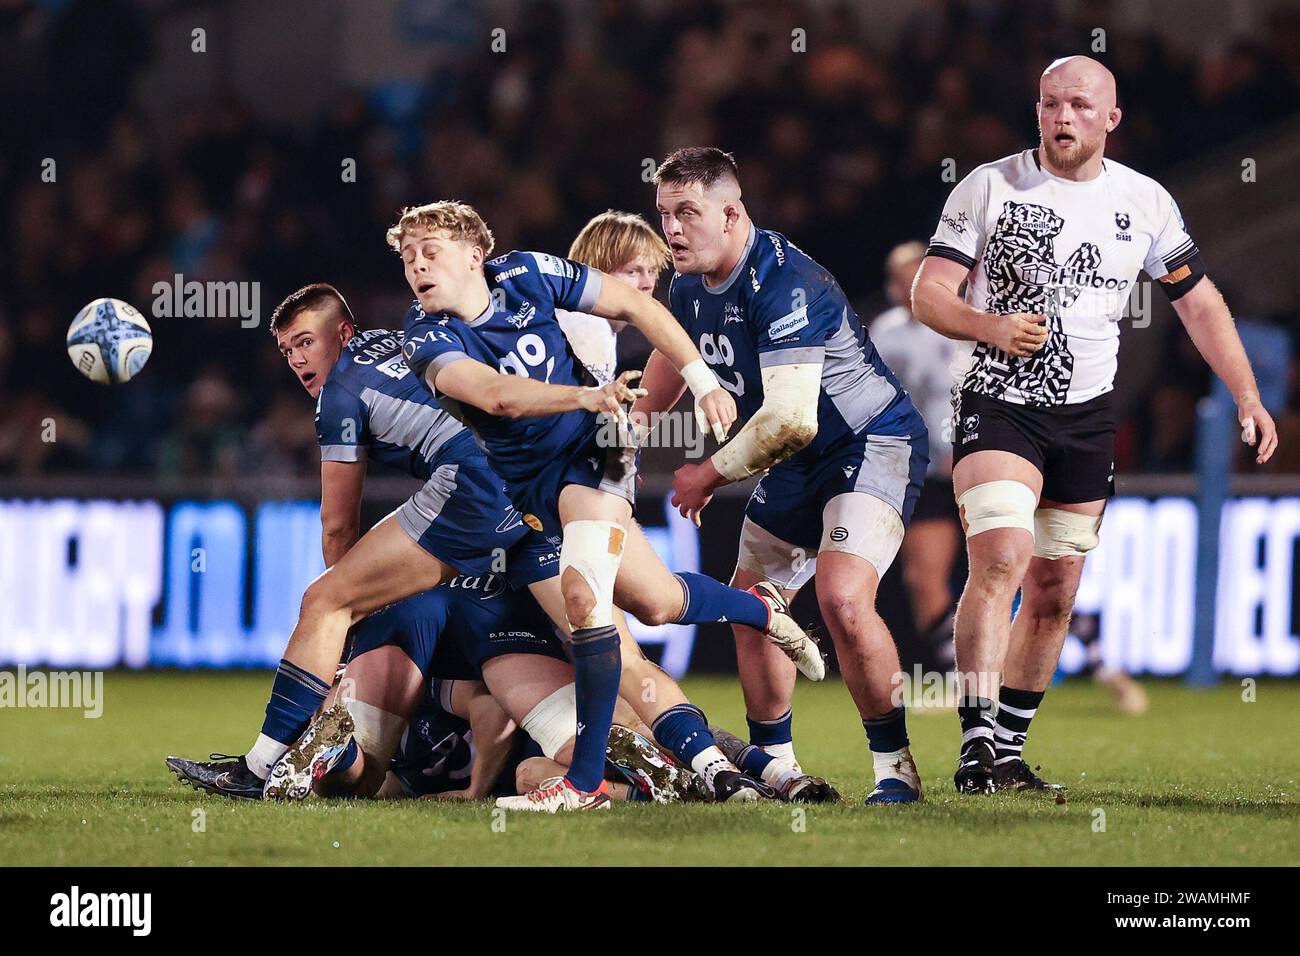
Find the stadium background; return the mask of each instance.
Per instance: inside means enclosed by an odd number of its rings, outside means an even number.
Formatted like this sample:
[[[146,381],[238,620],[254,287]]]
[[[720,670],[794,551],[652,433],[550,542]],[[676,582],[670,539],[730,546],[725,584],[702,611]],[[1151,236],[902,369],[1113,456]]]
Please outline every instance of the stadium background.
[[[320,568],[317,463],[310,401],[285,371],[264,324],[278,299],[309,280],[337,283],[365,326],[398,324],[408,298],[382,232],[402,205],[450,196],[475,203],[495,230],[499,247],[563,252],[587,217],[612,206],[655,216],[644,164],[685,143],[714,142],[737,154],[754,219],[787,234],[835,273],[866,321],[885,308],[882,258],[896,242],[928,238],[954,175],[1036,141],[1032,103],[1040,70],[1059,53],[1093,51],[1117,73],[1125,118],[1107,151],[1168,184],[1255,349],[1266,400],[1281,426],[1282,448],[1267,468],[1218,456],[1234,473],[1211,578],[1197,573],[1198,519],[1214,469],[1197,472],[1198,403],[1212,393],[1210,376],[1160,295],[1152,297],[1152,321],[1127,327],[1121,340],[1119,492],[1080,598],[1080,610],[1098,613],[1109,658],[1132,671],[1176,675],[1190,668],[1198,617],[1217,604],[1214,667],[1237,674],[1300,673],[1300,612],[1295,603],[1300,525],[1300,392],[1295,337],[1300,287],[1294,252],[1300,242],[1300,10],[1295,3],[955,3],[463,2],[432,0],[171,2],[167,0],[6,0],[0,13],[0,377],[0,663],[73,667],[274,664],[306,584]],[[131,301],[153,321],[155,353],[139,379],[108,391],[81,378],[64,356],[66,323],[86,301],[105,294]],[[647,454],[640,514],[673,565],[728,575],[745,489],[716,500],[700,538],[662,507],[675,452]],[[153,318],[154,283],[185,280],[258,283],[261,325],[246,329],[236,316]],[[675,672],[733,667],[725,630],[667,631],[661,659]],[[919,657],[895,571],[882,590],[882,608],[911,662]],[[374,520],[411,492],[408,480],[374,476],[365,517]],[[645,352],[629,334],[621,363],[638,366]],[[1079,648],[1070,642],[1063,663],[1078,667]],[[55,159],[55,182],[41,179],[46,159]],[[355,159],[355,182],[340,174]]]

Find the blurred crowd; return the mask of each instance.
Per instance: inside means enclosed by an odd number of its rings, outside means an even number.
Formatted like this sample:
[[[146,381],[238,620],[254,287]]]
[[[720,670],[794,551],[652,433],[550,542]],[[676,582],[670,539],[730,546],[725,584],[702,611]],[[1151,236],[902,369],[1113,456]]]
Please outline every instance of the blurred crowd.
[[[1117,4],[1081,2],[1067,21],[1049,4],[937,1],[916,14],[888,52],[865,35],[850,6],[770,2],[596,2],[578,32],[562,4],[520,3],[504,56],[479,43],[446,48],[434,72],[405,87],[344,90],[326,113],[290,127],[267,122],[256,104],[224,90],[186,108],[174,128],[156,129],[141,109],[135,86],[156,55],[152,8],[130,0],[0,1],[0,207],[0,475],[76,471],[207,476],[314,474],[318,466],[309,401],[284,369],[265,324],[276,301],[303,283],[327,279],[342,288],[366,326],[399,324],[404,300],[400,267],[384,244],[383,231],[403,205],[451,196],[476,203],[495,231],[499,250],[520,247],[563,253],[586,218],[611,206],[653,215],[653,192],[642,177],[649,161],[682,144],[718,143],[738,155],[748,205],[757,222],[779,229],[833,271],[866,318],[885,307],[883,259],[896,242],[929,236],[950,183],[938,175],[949,157],[960,171],[1035,143],[1034,92],[1043,65],[1113,17]],[[1109,149],[1113,157],[1152,173],[1300,110],[1300,18],[1281,12],[1258,39],[1227,43],[1219,57],[1186,61],[1155,37],[1110,30],[1105,60],[1118,75],[1125,120]],[[63,339],[71,316],[97,295],[123,297],[150,316],[154,283],[183,278],[260,282],[261,328],[246,329],[234,318],[155,319],[155,355],[135,383],[109,392],[82,379],[66,359]],[[1189,358],[1190,374],[1165,374],[1128,424],[1120,470],[1187,470],[1192,460],[1187,409],[1209,380]],[[58,157],[55,183],[40,179],[44,157]],[[355,183],[339,174],[345,156],[358,161]],[[41,423],[53,419],[58,441],[40,442]],[[805,30],[806,53],[791,50],[795,29]],[[1300,470],[1285,446],[1278,467]],[[487,37],[485,20],[466,34]]]

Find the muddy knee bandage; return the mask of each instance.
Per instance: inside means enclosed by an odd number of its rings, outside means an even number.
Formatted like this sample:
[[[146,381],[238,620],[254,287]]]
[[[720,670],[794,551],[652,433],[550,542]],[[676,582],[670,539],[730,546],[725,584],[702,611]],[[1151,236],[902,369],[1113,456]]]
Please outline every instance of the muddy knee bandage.
[[[983,532],[999,528],[1020,528],[1034,534],[1034,515],[1037,504],[1036,495],[1029,487],[1015,480],[997,480],[973,486],[960,496],[957,501],[965,530],[968,538]]]
[[[583,578],[594,596],[595,603],[587,621],[568,621],[571,629],[613,626],[613,599],[614,585],[625,544],[626,531],[615,522],[596,520],[578,520],[567,523],[564,527],[559,563],[562,588],[565,571],[571,568]]]
[[[576,700],[576,684],[570,683],[558,689],[534,706],[520,722],[520,726],[539,746],[547,758],[554,760],[562,748],[577,734]]]
[[[406,719],[365,702],[347,699],[346,706],[354,722],[354,736],[357,744],[366,755],[368,760],[378,761],[381,766],[385,766],[396,751],[407,723]]]
[[[1086,515],[1053,508],[1041,508],[1034,513],[1035,533],[1034,555],[1052,560],[1069,556],[1084,556],[1098,545],[1102,517]]]

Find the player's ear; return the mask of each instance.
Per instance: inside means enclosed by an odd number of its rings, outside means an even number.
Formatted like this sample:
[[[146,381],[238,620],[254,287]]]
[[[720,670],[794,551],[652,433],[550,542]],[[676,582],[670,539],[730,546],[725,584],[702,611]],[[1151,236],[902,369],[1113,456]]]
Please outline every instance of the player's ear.
[[[740,219],[740,209],[738,204],[734,202],[728,202],[724,207],[724,215],[727,231],[729,231],[736,227]]]
[[[1108,115],[1106,127],[1106,132],[1109,133],[1114,131],[1120,123],[1122,116],[1122,112],[1118,106],[1112,108]]]

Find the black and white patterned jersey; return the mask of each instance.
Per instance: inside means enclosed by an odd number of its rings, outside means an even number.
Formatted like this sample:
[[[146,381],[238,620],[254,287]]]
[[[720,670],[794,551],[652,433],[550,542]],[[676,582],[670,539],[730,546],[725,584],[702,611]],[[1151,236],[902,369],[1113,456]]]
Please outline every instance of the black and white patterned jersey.
[[[959,342],[951,367],[958,387],[1021,405],[1051,406],[1083,403],[1114,388],[1120,324],[1140,271],[1159,281],[1172,300],[1187,292],[1204,274],[1196,247],[1170,194],[1156,181],[1108,158],[1097,178],[1081,182],[1059,178],[1043,168],[1033,148],[974,169],[951,193],[926,254],[954,260],[971,270],[964,300],[972,307],[995,314],[1028,313],[1045,315],[1049,334],[1045,347],[1029,358],[1015,358],[984,342]]]

